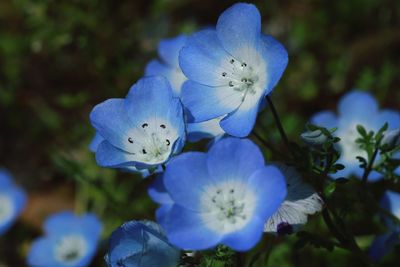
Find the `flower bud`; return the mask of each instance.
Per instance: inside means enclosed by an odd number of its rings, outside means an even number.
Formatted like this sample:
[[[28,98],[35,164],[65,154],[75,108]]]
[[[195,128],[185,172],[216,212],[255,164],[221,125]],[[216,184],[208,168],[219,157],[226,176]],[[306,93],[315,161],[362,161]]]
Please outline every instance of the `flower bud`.
[[[396,129],[387,131],[382,139],[381,143],[383,152],[384,151],[388,151],[394,149],[395,147],[400,145],[400,128]]]
[[[307,144],[312,146],[316,146],[321,145],[326,142],[328,138],[321,130],[317,129],[318,130],[303,132],[300,136],[303,141]]]

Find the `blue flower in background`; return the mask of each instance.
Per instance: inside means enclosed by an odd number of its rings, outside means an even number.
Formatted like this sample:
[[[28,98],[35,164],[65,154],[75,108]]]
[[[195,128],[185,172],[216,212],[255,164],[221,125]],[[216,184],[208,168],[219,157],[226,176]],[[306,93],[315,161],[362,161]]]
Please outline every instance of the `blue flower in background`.
[[[28,255],[27,261],[29,266],[36,267],[84,267],[89,265],[95,255],[99,238],[103,227],[97,217],[93,214],[86,214],[78,217],[71,212],[61,212],[50,216],[45,222],[44,225],[45,236],[34,241]]]
[[[159,225],[150,221],[131,221],[124,224],[116,230],[113,233],[110,239],[110,246],[108,254],[104,257],[109,267],[118,267],[122,266],[129,267],[154,267],[158,266],[169,267],[175,267],[179,264],[180,250],[172,246],[168,241]]]
[[[384,221],[387,228],[387,232],[381,235],[377,236],[372,245],[369,252],[370,256],[373,260],[378,261],[387,253],[391,251],[395,245],[400,243],[399,234],[400,236],[400,225],[391,218],[386,216]],[[381,207],[388,211],[400,221],[400,194],[396,192],[392,191],[386,191],[382,199],[381,203]]]
[[[357,125],[363,125],[367,131],[371,130],[376,132],[387,122],[389,125],[389,129],[400,128],[400,113],[396,111],[384,109],[379,111],[377,102],[373,96],[366,92],[356,91],[352,91],[343,96],[340,101],[338,107],[338,115],[330,111],[322,111],[314,115],[311,119],[311,123],[328,128],[338,128],[334,134],[342,139],[338,144],[338,148],[341,153],[338,163],[344,164],[345,169],[331,175],[333,178],[346,177],[350,175],[362,176],[364,170],[359,167],[359,162],[356,157],[361,156],[368,159],[367,153],[359,148],[355,140],[360,137],[356,128]],[[372,171],[367,180],[374,181],[382,178],[378,172]]]
[[[0,235],[1,235],[8,231],[23,210],[26,204],[26,194],[21,188],[14,184],[10,173],[3,169],[0,169]]]
[[[166,39],[159,42],[158,51],[161,60],[151,60],[146,67],[145,76],[151,76],[153,75],[166,77],[171,85],[175,97],[181,97],[181,91],[183,83],[188,79],[186,77],[183,73],[179,65],[179,53],[186,43],[187,39],[187,35],[181,35],[174,38]],[[187,125],[188,141],[195,142],[203,138],[209,138],[220,137],[225,133],[222,129],[219,124],[222,117],[221,117],[198,123],[188,123]]]
[[[247,250],[253,247],[262,236],[264,224],[271,215],[278,209],[286,195],[286,187],[285,180],[282,174],[275,166],[265,166],[263,155],[257,146],[249,140],[232,138],[227,138],[216,142],[210,149],[208,153],[194,152],[184,153],[176,157],[168,163],[163,179],[163,183],[150,194],[158,202],[163,202],[157,213],[157,220],[165,231],[169,241],[176,246],[185,249],[201,250],[213,247],[221,243],[239,251]],[[167,197],[162,201],[163,194],[155,197],[153,193],[162,192],[163,184],[171,200],[170,202]]]
[[[187,79],[183,73],[179,65],[179,53],[181,49],[185,44],[187,39],[187,35],[180,35],[174,38],[161,40],[158,46],[158,53],[161,60],[156,59],[149,62],[146,67],[145,74],[147,76],[162,76],[168,79],[170,83],[175,97],[180,97],[181,93],[181,89],[182,85]]]
[[[288,58],[287,52],[283,46],[272,37],[261,34],[261,18],[258,10],[253,4],[238,3],[227,9],[219,18],[215,29],[209,29],[198,32],[189,37],[186,44],[180,53],[179,62],[184,74],[189,80],[184,83],[182,90],[182,102],[189,111],[191,122],[200,122],[223,116],[220,125],[225,132],[231,135],[241,137],[247,136],[251,132],[264,97],[271,92],[278,82],[287,66]]]
[[[154,76],[141,79],[134,85],[133,85],[125,99],[110,99],[96,106],[90,114],[92,124],[96,129],[99,135],[103,137],[104,141],[99,144],[96,153],[96,159],[99,165],[105,167],[120,168],[133,167],[140,169],[156,168],[161,164],[165,163],[173,154],[179,152],[183,147],[185,140],[185,127],[182,108],[181,104],[178,98],[173,97],[172,90],[166,78]]]

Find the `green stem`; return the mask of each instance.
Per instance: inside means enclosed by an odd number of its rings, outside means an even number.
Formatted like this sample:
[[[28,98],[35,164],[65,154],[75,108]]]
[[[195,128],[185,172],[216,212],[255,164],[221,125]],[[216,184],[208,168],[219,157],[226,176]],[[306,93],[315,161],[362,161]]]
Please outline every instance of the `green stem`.
[[[362,182],[365,183],[367,182],[368,178],[369,175],[372,170],[373,164],[375,160],[379,150],[379,145],[377,145],[372,156],[366,169],[365,170],[362,178]]]
[[[289,145],[289,141],[282,125],[280,119],[273,103],[270,97],[268,96],[266,96],[267,101],[272,113],[281,136],[281,137],[285,143],[288,148],[290,147]]]

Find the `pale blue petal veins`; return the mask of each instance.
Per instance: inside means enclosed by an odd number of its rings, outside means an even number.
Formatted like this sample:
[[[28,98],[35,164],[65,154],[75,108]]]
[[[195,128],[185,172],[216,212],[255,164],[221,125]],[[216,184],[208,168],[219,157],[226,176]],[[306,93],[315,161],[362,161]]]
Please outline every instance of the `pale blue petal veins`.
[[[253,4],[237,3],[223,12],[219,17],[216,28],[218,36],[223,46],[230,54],[234,55],[240,60],[245,62],[248,57],[248,51],[253,49],[258,46],[261,33],[261,17],[257,8]]]

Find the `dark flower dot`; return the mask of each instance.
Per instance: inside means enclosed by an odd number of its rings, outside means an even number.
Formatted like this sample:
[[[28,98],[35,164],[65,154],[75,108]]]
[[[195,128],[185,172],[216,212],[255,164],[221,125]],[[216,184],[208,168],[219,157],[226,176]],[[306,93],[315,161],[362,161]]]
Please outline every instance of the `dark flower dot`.
[[[229,81],[229,86],[232,87],[234,86],[232,81]]]
[[[147,125],[149,124],[145,123],[143,125],[142,123],[142,128],[145,128],[149,126]]]
[[[226,77],[227,73],[225,72],[223,72],[222,75],[224,77]]]
[[[132,138],[130,137],[129,136],[128,141],[129,143],[133,144],[134,142]]]
[[[162,124],[159,126],[164,129],[166,128],[166,125]]]
[[[231,59],[230,62],[232,64],[236,61],[233,59]]]
[[[142,153],[145,154],[147,154],[147,151],[144,149],[142,149]]]
[[[171,145],[170,144],[170,143],[169,139],[166,139],[167,146]]]

